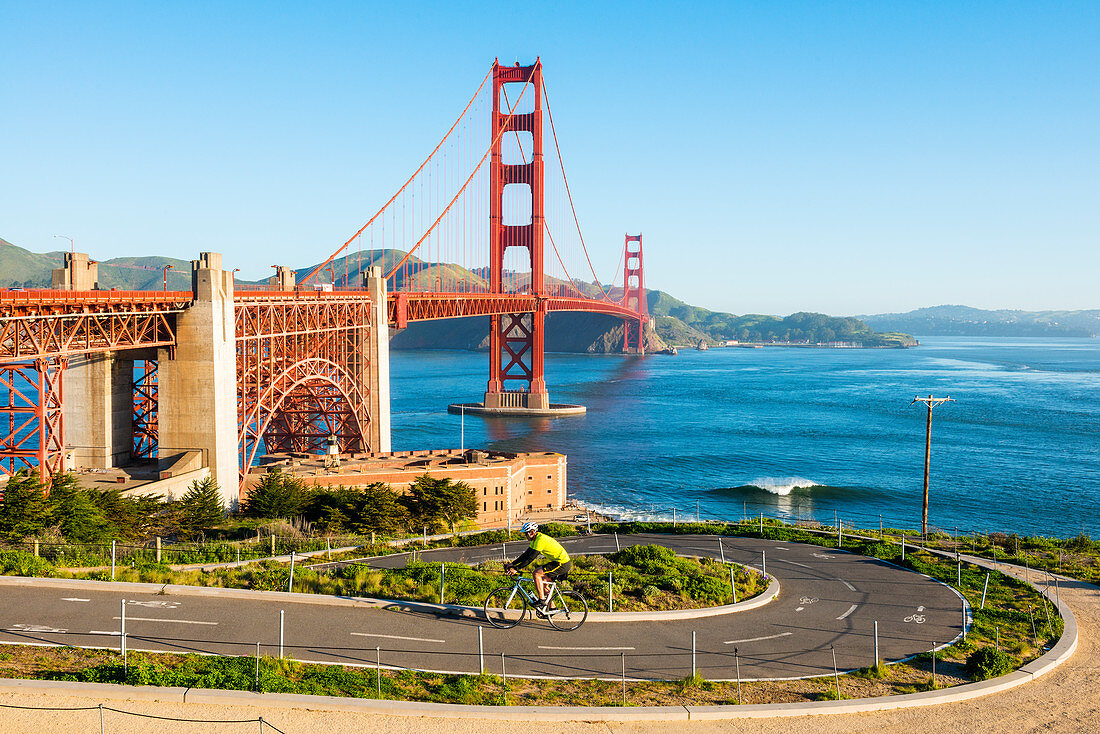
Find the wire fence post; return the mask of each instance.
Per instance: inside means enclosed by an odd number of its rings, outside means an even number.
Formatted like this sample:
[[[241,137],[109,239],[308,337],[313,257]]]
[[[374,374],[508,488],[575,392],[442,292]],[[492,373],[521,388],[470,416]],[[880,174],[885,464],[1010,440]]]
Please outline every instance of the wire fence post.
[[[99,702],[98,706],[99,710],[100,728],[101,734],[104,734],[104,723],[103,704]]]
[[[480,624],[478,627],[478,650],[479,670],[479,674],[484,675],[485,671],[484,658],[483,635],[483,628]]]
[[[832,656],[832,660],[834,671],[834,677],[836,688],[837,700],[841,700],[841,694],[840,690],[839,679],[836,661],[835,652],[835,646],[830,646]]]
[[[1034,646],[1038,649],[1038,643],[1037,638],[1035,621],[1032,606],[1030,605],[1028,606],[1032,632],[1033,642]]]
[[[691,661],[691,675],[693,679],[696,675],[697,670],[696,665],[696,632],[694,629],[692,632]]]
[[[966,643],[967,635],[967,607],[965,603],[962,606],[961,613],[962,617],[961,621],[962,631],[962,641]]]
[[[936,687],[936,645],[933,641],[931,650],[932,664],[932,688],[935,689]]]
[[[673,527],[675,528],[677,524],[677,512],[676,508],[673,508]]]
[[[260,734],[264,734],[264,722],[262,717],[261,715],[258,719],[260,727]]]
[[[506,706],[507,704],[507,680],[505,658],[505,654],[502,650],[501,655],[501,667],[503,687],[503,699]]]
[[[162,540],[160,536],[156,536],[156,563],[160,565],[162,558]]]
[[[732,565],[729,568],[730,581],[733,600],[733,604],[737,604],[737,592],[735,582],[735,571]]]
[[[759,516],[759,532],[762,539],[764,537],[763,516],[762,511]]]
[[[625,652],[621,652],[622,678],[622,704],[624,707],[627,705],[626,690],[625,665]]]
[[[613,572],[609,571],[608,574],[608,610],[609,612],[613,611]]]
[[[879,516],[879,539],[881,540],[883,537],[883,526],[882,517],[880,513]]]
[[[377,698],[381,699],[382,695],[381,690],[380,655],[380,646],[376,646],[376,682]]]
[[[961,559],[957,552],[957,586],[961,591]]]
[[[762,550],[761,553],[761,571],[762,575],[766,578],[767,577],[766,566],[766,551]]]
[[[878,622],[876,619],[874,622],[874,667],[878,667],[880,663],[879,643],[878,628]]]
[[[903,531],[901,538],[901,560],[905,562],[906,553],[906,549],[905,536]]]
[[[273,556],[275,555],[276,546],[275,539],[275,535],[271,533],[270,538],[270,555]]]
[[[126,633],[126,601],[124,597],[121,601],[120,632],[120,653],[125,655]]]
[[[289,576],[287,589],[288,593],[292,591],[295,563],[295,551],[291,549],[291,559]]]
[[[326,535],[326,559],[331,561],[331,544],[330,537]]]
[[[614,532],[614,536],[616,547],[616,551],[620,551],[621,549],[620,543],[617,532]]]
[[[422,526],[422,530],[423,546],[427,547],[428,543],[427,538],[426,526]]]
[[[440,574],[439,597],[439,601],[440,605],[444,605],[444,587],[445,565],[442,561],[440,564]]]
[[[720,558],[722,563],[725,564],[726,560],[724,554],[724,549],[721,537],[719,537],[718,542],[720,553]]]
[[[843,530],[842,521],[838,520],[837,531],[838,545],[838,549],[842,547],[843,539]]]
[[[236,561],[237,565],[240,565],[241,561],[241,550],[239,546],[238,546],[236,550]]]
[[[285,611],[280,609],[279,616],[279,657],[281,660],[284,656],[284,623]]]
[[[258,641],[256,644],[255,662],[254,685],[257,691],[259,691],[259,679],[260,657],[260,644]]]
[[[738,701],[738,705],[742,705],[741,686],[741,680],[739,668],[739,653],[738,648],[734,647],[735,666],[737,683]]]
[[[112,539],[111,544],[111,577],[114,581],[116,577],[116,541]]]

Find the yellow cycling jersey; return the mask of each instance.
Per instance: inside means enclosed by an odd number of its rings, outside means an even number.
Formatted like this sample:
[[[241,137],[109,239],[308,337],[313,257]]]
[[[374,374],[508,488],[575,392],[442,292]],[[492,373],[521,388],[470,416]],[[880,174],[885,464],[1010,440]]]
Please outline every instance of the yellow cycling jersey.
[[[562,545],[552,538],[540,532],[535,535],[531,542],[529,547],[533,550],[538,552],[561,564],[570,562],[570,557]]]

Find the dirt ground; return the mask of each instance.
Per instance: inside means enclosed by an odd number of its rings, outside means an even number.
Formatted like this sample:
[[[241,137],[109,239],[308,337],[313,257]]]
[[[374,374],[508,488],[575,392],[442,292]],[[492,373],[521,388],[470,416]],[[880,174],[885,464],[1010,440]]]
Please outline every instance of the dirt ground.
[[[1100,587],[1071,582],[1061,586],[1063,598],[1073,610],[1079,626],[1079,647],[1071,660],[1036,681],[1005,692],[966,702],[866,714],[710,722],[604,723],[520,723],[508,721],[463,720],[395,717],[289,709],[156,704],[134,701],[104,702],[108,706],[140,714],[205,720],[254,719],[248,724],[166,722],[106,712],[103,731],[113,734],[145,733],[156,728],[177,733],[229,734],[259,731],[258,715],[282,732],[370,734],[385,732],[459,734],[511,734],[518,730],[540,734],[607,734],[690,734],[710,732],[791,733],[930,732],[1075,732],[1100,730]],[[53,712],[0,708],[0,734],[31,732],[94,732],[99,722],[99,711]],[[0,705],[36,707],[95,707],[99,700],[78,697],[60,698],[23,694],[0,693]]]

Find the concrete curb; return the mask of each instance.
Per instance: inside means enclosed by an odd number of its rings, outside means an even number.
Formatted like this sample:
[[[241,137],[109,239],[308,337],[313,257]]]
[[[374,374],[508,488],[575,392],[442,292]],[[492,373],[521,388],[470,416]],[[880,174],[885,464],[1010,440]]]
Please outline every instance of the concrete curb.
[[[96,581],[92,580],[37,577],[0,576],[0,585],[21,586],[40,586],[101,591],[115,589],[121,592],[133,592],[172,596],[191,596],[267,600],[291,603],[378,608],[394,611],[416,611],[468,618],[484,619],[482,607],[362,597],[350,597],[292,592],[268,591],[150,583]],[[590,612],[587,621],[596,623],[602,622],[662,621],[705,618],[747,611],[765,605],[779,596],[780,583],[772,576],[766,591],[746,601],[735,604],[695,609],[648,612]]]
[[[219,705],[348,712],[392,716],[524,721],[652,721],[718,720],[748,718],[774,718],[809,715],[861,713],[961,702],[1004,691],[1029,682],[1053,670],[1072,656],[1078,645],[1078,627],[1071,608],[1032,582],[1033,587],[1054,604],[1064,620],[1064,634],[1050,651],[1018,670],[998,678],[948,689],[887,697],[789,704],[757,704],[737,706],[597,707],[496,707],[282,694],[262,694],[237,691],[123,686],[119,685],[10,679],[0,679],[0,692],[33,692],[39,695],[74,696],[98,699],[175,703],[198,703]],[[1002,563],[995,570],[991,562],[975,558],[973,564],[998,571],[1001,567],[1022,570]],[[20,577],[0,577],[0,581],[66,581],[53,579],[24,579]],[[252,594],[270,594],[283,599],[296,595],[273,592],[248,592]],[[161,588],[154,584],[118,584],[130,588],[135,586]],[[68,582],[102,586],[105,582]]]

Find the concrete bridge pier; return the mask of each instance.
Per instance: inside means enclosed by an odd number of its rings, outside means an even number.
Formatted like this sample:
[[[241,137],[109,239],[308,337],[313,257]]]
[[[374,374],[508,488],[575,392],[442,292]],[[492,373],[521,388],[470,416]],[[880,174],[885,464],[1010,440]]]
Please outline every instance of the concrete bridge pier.
[[[63,378],[66,397],[63,405],[66,456],[65,469],[83,468],[108,469],[129,463],[132,444],[133,358],[113,353],[93,353],[70,356]]]
[[[238,501],[238,445],[236,353],[233,290],[233,274],[222,269],[222,256],[217,253],[201,253],[200,259],[192,262],[192,279],[193,305],[176,316],[176,347],[159,350],[159,415],[159,457],[163,465],[187,451],[201,451],[203,463],[218,483],[224,507],[235,508]]]

